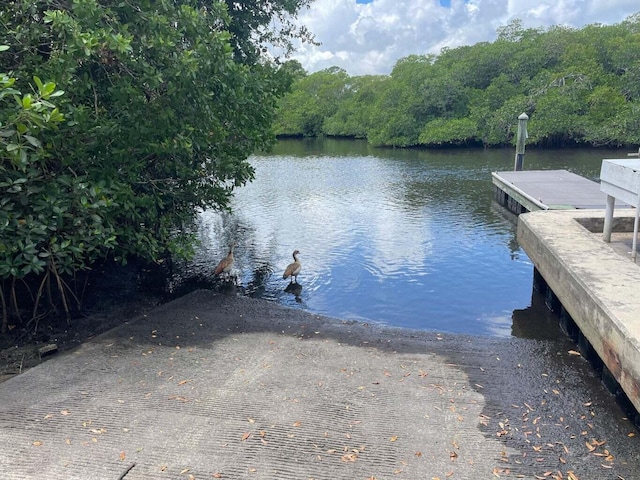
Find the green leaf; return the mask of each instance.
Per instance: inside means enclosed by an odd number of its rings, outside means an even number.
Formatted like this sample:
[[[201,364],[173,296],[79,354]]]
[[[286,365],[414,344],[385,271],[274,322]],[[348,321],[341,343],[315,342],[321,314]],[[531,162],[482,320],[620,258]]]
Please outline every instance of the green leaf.
[[[44,86],[42,82],[38,76],[34,76],[33,79],[37,86],[40,93],[41,95],[43,92],[43,88]]]
[[[25,109],[29,109],[32,107],[33,99],[31,95],[29,93],[22,98],[22,107]]]
[[[24,138],[32,145],[37,148],[40,148],[41,146],[41,141],[36,138],[30,135],[24,135]]]

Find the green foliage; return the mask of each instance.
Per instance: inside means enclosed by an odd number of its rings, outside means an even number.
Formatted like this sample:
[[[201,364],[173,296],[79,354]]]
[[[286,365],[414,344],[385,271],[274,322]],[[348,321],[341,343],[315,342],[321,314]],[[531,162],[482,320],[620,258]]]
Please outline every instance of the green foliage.
[[[323,134],[323,124],[325,120],[335,114],[341,102],[351,94],[347,84],[348,76],[344,70],[335,67],[303,77],[295,83],[290,94],[283,99],[280,104],[280,112],[286,112],[286,115],[281,114],[276,117],[273,128],[277,135],[290,135],[317,136]]]
[[[43,279],[36,301],[36,306],[46,281],[54,280],[65,303],[68,289],[61,277],[89,267],[91,263],[115,246],[114,228],[103,221],[113,205],[109,192],[103,185],[91,183],[85,175],[79,175],[70,167],[60,168],[45,147],[48,134],[56,130],[65,118],[51,101],[63,94],[52,81],[44,83],[37,77],[33,78],[36,88],[34,93],[23,94],[14,88],[15,78],[0,73],[0,109],[5,119],[0,126],[0,279],[12,283],[11,296],[15,304],[15,281],[31,275],[40,275]],[[3,302],[3,333],[7,325],[7,311],[4,293],[0,292]]]
[[[471,118],[456,118],[450,119],[438,118],[426,124],[419,138],[420,143],[430,145],[455,145],[459,146],[472,144],[477,142],[478,134],[478,129],[476,124]]]
[[[107,256],[123,263],[133,256],[157,262],[167,255],[190,256],[193,244],[191,224],[201,209],[227,209],[234,190],[252,179],[254,173],[247,159],[254,151],[267,148],[274,140],[271,129],[277,102],[291,81],[271,63],[260,59],[263,39],[285,47],[293,38],[312,39],[306,30],[289,28],[298,8],[308,5],[309,0],[244,1],[238,2],[187,0],[172,1],[106,2],[75,0],[69,2],[17,0],[0,5],[0,72],[4,72],[0,93],[0,111],[3,171],[0,221],[5,227],[0,248],[0,276],[11,284],[32,274],[64,282],[64,276],[91,265],[97,258]],[[44,83],[34,78],[35,87],[29,82],[34,74],[50,80]],[[280,28],[273,30],[273,19],[278,19]]]
[[[638,143],[637,121],[632,113],[638,110],[640,101],[640,12],[620,24],[610,26],[590,25],[578,30],[557,26],[547,29],[524,29],[520,20],[499,28],[497,41],[456,48],[444,48],[438,56],[412,55],[399,60],[388,77],[343,77],[338,85],[322,75],[312,86],[305,78],[294,83],[293,92],[281,100],[275,133],[291,135],[329,135],[365,138],[374,146],[431,146],[481,144],[488,146],[508,145],[514,141],[517,118],[523,111],[530,116],[528,143],[549,146],[580,144],[603,146],[634,145]],[[324,81],[326,89],[336,89],[330,109],[323,111],[312,99],[320,88],[317,81]]]
[[[374,126],[373,114],[375,110],[376,95],[380,88],[382,83],[388,82],[388,78],[383,76],[363,76],[350,79],[347,86],[348,92],[339,104],[336,112],[324,121],[323,130],[327,135],[360,138],[367,138],[368,132],[372,130]]]

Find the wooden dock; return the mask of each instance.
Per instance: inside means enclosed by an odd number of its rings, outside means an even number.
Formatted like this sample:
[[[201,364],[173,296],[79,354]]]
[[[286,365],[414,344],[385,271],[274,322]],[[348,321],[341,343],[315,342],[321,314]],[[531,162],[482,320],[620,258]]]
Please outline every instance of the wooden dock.
[[[492,173],[492,182],[494,186],[494,196],[496,201],[513,213],[517,214],[541,210],[594,209],[605,209],[607,195],[600,190],[600,184],[581,176],[565,170],[533,170],[531,171],[509,171]]]

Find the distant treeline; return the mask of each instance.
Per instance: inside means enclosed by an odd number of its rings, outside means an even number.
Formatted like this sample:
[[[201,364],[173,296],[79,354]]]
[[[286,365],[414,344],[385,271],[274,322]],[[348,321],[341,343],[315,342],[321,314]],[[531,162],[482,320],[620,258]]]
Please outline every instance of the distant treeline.
[[[411,55],[398,61],[389,76],[350,76],[342,69],[334,67],[308,75],[298,62],[292,61],[284,65],[296,78],[291,92],[280,100],[280,108],[274,126],[277,136],[334,136],[364,139],[376,146],[410,147],[467,146],[501,146],[513,144],[519,116],[523,112],[530,116],[527,144],[552,147],[571,145],[626,146],[640,144],[640,11],[619,24],[608,26],[597,24],[578,29],[556,26],[546,29],[524,29],[518,20],[498,29],[497,41],[441,50],[439,55]]]

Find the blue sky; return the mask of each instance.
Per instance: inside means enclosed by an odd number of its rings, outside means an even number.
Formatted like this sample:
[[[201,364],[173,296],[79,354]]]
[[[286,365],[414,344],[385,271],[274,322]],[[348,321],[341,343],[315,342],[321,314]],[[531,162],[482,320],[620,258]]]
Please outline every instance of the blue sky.
[[[309,73],[335,66],[345,69],[350,75],[389,74],[397,60],[412,54],[439,54],[443,47],[454,48],[460,46],[495,40],[497,29],[516,19],[521,20],[525,28],[547,28],[554,25],[560,25],[579,28],[592,23],[611,24],[618,23],[640,11],[640,2],[635,0],[314,0],[310,8],[300,12],[298,21],[315,34],[320,46],[299,45],[293,58],[298,60]]]

